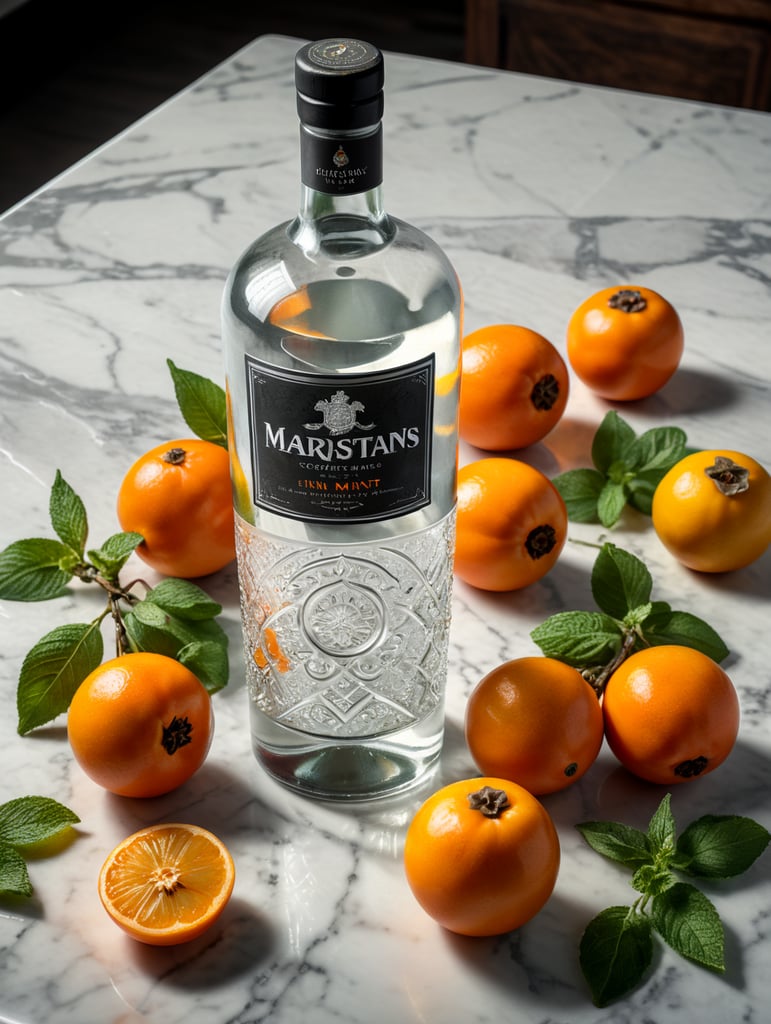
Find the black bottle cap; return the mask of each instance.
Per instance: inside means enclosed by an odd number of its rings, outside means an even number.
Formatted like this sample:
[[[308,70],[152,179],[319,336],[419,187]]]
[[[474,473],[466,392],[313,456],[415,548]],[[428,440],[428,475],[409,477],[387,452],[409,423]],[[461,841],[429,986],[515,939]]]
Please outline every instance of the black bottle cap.
[[[364,128],[379,123],[383,114],[384,61],[381,51],[372,44],[350,38],[330,38],[307,44],[297,52],[295,60],[295,81],[297,92],[297,109],[301,121],[310,126],[335,130]]]

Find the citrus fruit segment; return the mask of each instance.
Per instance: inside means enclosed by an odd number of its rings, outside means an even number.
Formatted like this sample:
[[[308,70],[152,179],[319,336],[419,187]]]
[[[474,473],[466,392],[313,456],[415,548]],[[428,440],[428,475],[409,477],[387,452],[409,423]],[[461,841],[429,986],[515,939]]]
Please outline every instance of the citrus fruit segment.
[[[223,842],[211,832],[194,825],[171,823],[147,827],[126,838],[107,857],[99,874],[99,895],[105,909],[114,922],[134,939],[152,945],[173,945],[193,940],[209,928],[220,915],[231,896],[235,878],[233,859]]]

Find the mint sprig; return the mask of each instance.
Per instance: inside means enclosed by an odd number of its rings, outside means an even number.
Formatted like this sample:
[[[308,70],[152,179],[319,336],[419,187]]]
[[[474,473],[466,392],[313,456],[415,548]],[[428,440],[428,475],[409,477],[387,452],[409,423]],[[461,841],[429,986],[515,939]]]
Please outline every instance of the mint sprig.
[[[653,494],[658,484],[668,470],[689,453],[684,431],[677,427],[654,427],[638,436],[632,427],[612,409],[605,416],[593,438],[591,456],[594,468],[570,470],[555,477],[552,481],[565,502],[569,519],[575,522],[600,523],[608,529],[616,524],[628,504],[647,516],[651,514]]]
[[[653,579],[646,565],[634,555],[606,541],[601,547],[591,573],[591,593],[599,610],[559,612],[548,618],[531,632],[531,637],[545,656],[554,658],[581,670],[598,692],[602,692],[608,678],[628,655],[649,646],[677,644],[693,648],[720,662],[730,653],[723,640],[709,624],[690,612],[673,609],[668,602],[652,599]]]
[[[674,871],[696,878],[733,878],[747,870],[767,848],[771,835],[762,825],[747,817],[706,815],[692,822],[678,838],[671,808],[671,795],[667,793],[652,817],[646,833],[619,822],[588,821],[575,826],[589,845],[600,854],[633,870],[631,884],[640,894],[631,906],[613,906],[601,912],[589,923],[581,939],[579,953],[580,965],[597,1007],[607,1006],[644,982],[652,961],[656,933],[677,953],[692,962],[716,972],[724,972],[724,931],[721,919],[710,899],[692,883],[678,879]]]
[[[38,796],[27,796],[12,800],[0,805],[0,895],[32,896],[33,890],[23,853],[29,848],[54,837],[80,821],[79,817],[66,807],[51,798]]]
[[[25,656],[17,687],[18,732],[23,735],[65,713],[79,684],[103,661],[104,647],[100,625],[109,616],[113,620],[117,654],[145,650],[174,657],[193,671],[212,694],[226,685],[228,678],[228,637],[215,619],[223,609],[191,581],[167,578],[153,588],[138,579],[124,586],[118,576],[142,538],[139,533],[114,533],[98,548],[87,550],[88,520],[83,501],[57,470],[49,501],[50,520],[57,537],[19,540],[0,552],[0,600],[39,601],[62,597],[72,579],[101,587],[108,597],[105,609],[90,622],[60,625],[43,636]]]
[[[167,365],[171,374],[177,401],[182,417],[193,432],[202,439],[227,448],[227,424],[226,395],[224,390],[214,382],[194,372],[177,367],[171,359],[167,359]]]

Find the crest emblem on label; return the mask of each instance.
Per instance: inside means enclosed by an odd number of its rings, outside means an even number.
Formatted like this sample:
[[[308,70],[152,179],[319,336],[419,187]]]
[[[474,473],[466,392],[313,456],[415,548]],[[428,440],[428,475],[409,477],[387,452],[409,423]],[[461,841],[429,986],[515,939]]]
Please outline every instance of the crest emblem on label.
[[[364,405],[358,401],[351,401],[348,395],[342,390],[337,390],[330,399],[321,399],[315,403],[314,410],[322,412],[323,419],[321,423],[305,423],[304,428],[311,430],[318,430],[325,426],[331,436],[338,436],[349,432],[355,428],[362,430],[372,430],[376,424],[372,423],[365,424],[357,421],[357,414],[364,411]]]
[[[269,365],[247,354],[245,359],[254,506],[306,522],[374,522],[407,515],[430,504],[435,357],[431,355],[407,365],[359,374],[317,374]],[[350,614],[355,606],[335,601],[334,612]]]
[[[345,166],[349,163],[349,158],[344,149],[340,146],[335,153],[333,157],[333,161],[336,167],[341,168]]]

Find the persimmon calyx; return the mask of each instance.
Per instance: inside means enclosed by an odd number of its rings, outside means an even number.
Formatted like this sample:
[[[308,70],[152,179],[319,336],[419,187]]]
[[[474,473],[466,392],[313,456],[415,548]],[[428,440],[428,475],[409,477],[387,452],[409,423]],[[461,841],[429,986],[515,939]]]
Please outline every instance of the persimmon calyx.
[[[743,492],[749,489],[749,470],[735,463],[729,458],[722,456],[716,456],[713,465],[705,468],[706,475],[712,479],[718,489],[723,495],[732,496]]]
[[[468,794],[469,807],[473,810],[478,810],[486,817],[494,818],[499,817],[502,812],[510,806],[509,798],[505,791],[488,786],[484,786],[478,791]]]
[[[608,306],[626,313],[631,313],[642,312],[647,308],[648,302],[638,289],[620,289],[611,296],[608,300]]]
[[[560,391],[559,383],[556,377],[552,374],[546,374],[537,381],[533,387],[530,396],[530,400],[536,410],[541,411],[548,411],[552,408],[559,397]]]
[[[530,531],[525,540],[525,547],[527,552],[531,559],[535,561],[550,553],[557,542],[557,535],[554,527],[547,523],[535,527]]]
[[[185,460],[187,453],[184,449],[177,447],[167,450],[162,456],[163,461],[172,465],[181,465]]]

